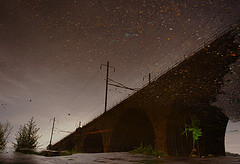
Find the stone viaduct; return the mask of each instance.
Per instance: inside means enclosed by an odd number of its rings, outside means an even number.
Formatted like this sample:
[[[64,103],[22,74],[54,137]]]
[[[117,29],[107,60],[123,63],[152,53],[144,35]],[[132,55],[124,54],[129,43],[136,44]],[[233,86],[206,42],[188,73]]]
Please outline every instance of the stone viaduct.
[[[210,104],[216,101],[216,95],[220,94],[220,89],[224,82],[223,77],[230,71],[229,65],[237,60],[239,56],[239,43],[234,42],[239,36],[239,27],[226,33],[191,56],[146,86],[111,109],[81,128],[80,128],[54,145],[52,149],[59,150],[73,150],[79,152],[103,152],[128,151],[133,149],[141,143],[152,146],[171,156],[188,156],[192,149],[192,136],[186,137],[183,133],[186,124],[191,124],[191,117],[196,117],[200,122],[200,126],[203,135],[198,142],[198,147],[200,155],[206,155],[210,154],[217,155],[225,155],[225,147],[224,143],[226,126],[229,119],[223,114],[222,109],[216,107]]]

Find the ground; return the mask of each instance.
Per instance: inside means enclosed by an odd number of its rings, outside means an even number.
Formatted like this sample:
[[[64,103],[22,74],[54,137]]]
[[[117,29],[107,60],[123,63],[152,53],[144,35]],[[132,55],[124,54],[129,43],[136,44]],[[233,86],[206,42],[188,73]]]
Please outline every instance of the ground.
[[[58,164],[97,164],[101,163],[116,164],[146,163],[151,164],[170,163],[177,164],[200,163],[204,164],[205,163],[215,163],[222,164],[229,163],[227,164],[236,163],[240,163],[240,156],[236,157],[222,157],[200,158],[161,158],[139,154],[131,154],[127,152],[102,153],[82,153],[74,154],[69,156],[51,157],[47,157],[35,155],[24,154],[18,153],[14,153],[12,149],[8,149],[0,152],[0,164],[16,164],[14,163],[21,164]]]

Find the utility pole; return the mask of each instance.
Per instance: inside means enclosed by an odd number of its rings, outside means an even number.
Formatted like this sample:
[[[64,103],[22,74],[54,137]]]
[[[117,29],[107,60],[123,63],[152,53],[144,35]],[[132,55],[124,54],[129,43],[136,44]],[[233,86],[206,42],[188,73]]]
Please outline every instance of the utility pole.
[[[55,121],[55,117],[54,116],[53,122],[51,135],[50,139],[50,143],[49,146],[51,150],[52,139],[54,128]]]
[[[151,83],[151,73],[148,74],[149,83]],[[143,82],[144,80],[146,76],[144,76],[143,78]]]
[[[79,129],[81,126],[81,121],[79,121]]]
[[[100,65],[100,69],[102,69],[102,66],[106,66],[107,68],[106,81],[106,85],[105,98],[105,107],[104,112],[106,112],[107,106],[107,101],[108,87],[108,81],[109,77],[108,79],[109,73],[109,67],[110,67],[114,69],[114,73],[115,72],[115,68],[110,66],[109,66],[109,62],[108,60],[107,65],[103,64]]]
[[[151,73],[149,73],[149,83],[151,83]]]

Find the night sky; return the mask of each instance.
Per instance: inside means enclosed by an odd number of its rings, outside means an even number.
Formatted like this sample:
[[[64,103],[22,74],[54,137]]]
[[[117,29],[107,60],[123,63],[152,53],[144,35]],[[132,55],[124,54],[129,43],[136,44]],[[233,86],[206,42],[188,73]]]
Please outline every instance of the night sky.
[[[40,130],[38,134],[43,135],[39,141],[41,145],[46,146],[49,142],[52,123],[50,119],[57,118],[56,127],[53,138],[53,144],[68,134],[64,131],[74,131],[80,122],[85,124],[104,112],[104,101],[106,68],[99,69],[101,64],[106,64],[108,60],[111,66],[115,67],[117,71],[110,70],[110,78],[133,88],[139,88],[148,81],[148,72],[154,77],[183,58],[184,54],[188,55],[190,51],[202,47],[203,43],[225,28],[240,16],[240,0],[234,0],[114,0],[0,0],[0,104],[0,118],[1,122],[9,121],[15,126],[10,138],[14,138],[14,134],[20,125],[26,123],[33,115]],[[129,90],[109,87],[109,96],[108,109],[133,92]],[[239,129],[240,125],[236,123],[232,128]],[[239,139],[239,133],[233,135]],[[240,154],[240,144],[238,150]]]

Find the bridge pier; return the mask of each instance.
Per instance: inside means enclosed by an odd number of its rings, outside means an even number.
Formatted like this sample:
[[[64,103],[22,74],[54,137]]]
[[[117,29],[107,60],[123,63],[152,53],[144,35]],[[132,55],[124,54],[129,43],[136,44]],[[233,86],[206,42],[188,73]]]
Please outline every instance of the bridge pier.
[[[103,147],[103,152],[105,153],[106,152],[110,152],[111,150],[110,151],[110,146],[112,135],[112,130],[111,132],[103,133],[102,133]]]
[[[155,131],[155,142],[156,148],[166,154],[168,154],[167,147],[166,139],[167,141],[166,128],[167,120],[166,120],[163,122],[158,126],[154,127]]]

